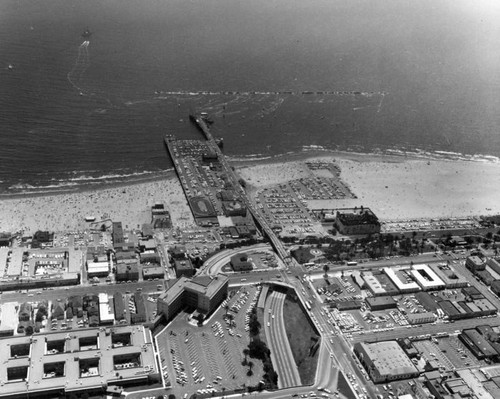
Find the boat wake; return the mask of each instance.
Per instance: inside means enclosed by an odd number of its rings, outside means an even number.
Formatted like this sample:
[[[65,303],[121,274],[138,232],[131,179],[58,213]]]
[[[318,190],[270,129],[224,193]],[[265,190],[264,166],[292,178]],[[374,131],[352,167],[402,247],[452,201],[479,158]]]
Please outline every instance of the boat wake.
[[[89,40],[84,40],[78,48],[78,55],[75,62],[73,68],[69,71],[67,75],[67,79],[74,88],[79,91],[80,95],[86,95],[85,90],[80,86],[80,82],[84,74],[90,65],[90,57],[88,49],[90,42]]]

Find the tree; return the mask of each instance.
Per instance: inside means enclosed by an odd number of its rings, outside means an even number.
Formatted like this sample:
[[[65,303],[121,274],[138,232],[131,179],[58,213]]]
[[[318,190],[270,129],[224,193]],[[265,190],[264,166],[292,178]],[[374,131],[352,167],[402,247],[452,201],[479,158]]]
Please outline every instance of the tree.
[[[25,334],[28,335],[33,335],[34,331],[33,327],[30,325],[28,325],[25,329]]]
[[[260,324],[255,313],[252,313],[250,317],[249,324],[249,328],[251,335],[256,335],[259,333],[261,325]]]
[[[249,353],[250,357],[259,359],[264,360],[269,353],[269,350],[264,342],[259,339],[255,339],[250,342],[249,347]]]
[[[323,267],[324,273],[324,277],[327,278],[328,276],[328,272],[330,269],[329,265],[327,264],[326,263]]]
[[[251,351],[247,348],[246,347],[243,351],[243,353],[245,357],[245,361],[247,361],[247,358],[250,352]]]
[[[197,319],[198,325],[199,326],[201,326],[202,325],[205,318],[205,315],[202,313],[198,313],[195,317],[196,321]]]
[[[254,365],[255,364],[251,361],[249,361],[248,364],[249,369],[252,370],[252,369]]]

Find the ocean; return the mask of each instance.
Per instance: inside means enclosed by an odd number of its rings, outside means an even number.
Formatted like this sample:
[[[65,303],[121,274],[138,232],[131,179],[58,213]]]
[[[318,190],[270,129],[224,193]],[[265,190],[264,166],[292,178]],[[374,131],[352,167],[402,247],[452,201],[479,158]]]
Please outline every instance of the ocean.
[[[225,151],[231,158],[259,158],[312,149],[326,149],[367,153],[409,154],[430,157],[498,161],[500,154],[500,3],[496,0],[307,0],[55,0],[1,0],[0,5],[0,195],[78,189],[84,186],[157,176],[172,167],[163,143],[164,134],[173,134],[180,138],[201,138],[200,134],[189,122],[188,113],[206,111],[214,118],[213,134],[224,138]],[[81,37],[86,28],[92,33],[90,37]]]

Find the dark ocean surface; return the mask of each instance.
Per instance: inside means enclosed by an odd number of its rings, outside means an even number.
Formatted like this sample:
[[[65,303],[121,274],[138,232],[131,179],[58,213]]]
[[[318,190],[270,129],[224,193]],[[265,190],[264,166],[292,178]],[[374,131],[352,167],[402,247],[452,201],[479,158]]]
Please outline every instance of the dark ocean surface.
[[[53,190],[155,175],[172,167],[162,140],[166,133],[182,138],[201,138],[199,132],[188,122],[189,111],[207,111],[214,117],[214,134],[225,139],[225,152],[233,158],[264,157],[316,148],[373,153],[406,153],[452,158],[497,160],[500,155],[500,0],[473,0],[192,0],[1,0],[0,5],[0,194]],[[88,42],[80,35],[88,27],[92,34]]]

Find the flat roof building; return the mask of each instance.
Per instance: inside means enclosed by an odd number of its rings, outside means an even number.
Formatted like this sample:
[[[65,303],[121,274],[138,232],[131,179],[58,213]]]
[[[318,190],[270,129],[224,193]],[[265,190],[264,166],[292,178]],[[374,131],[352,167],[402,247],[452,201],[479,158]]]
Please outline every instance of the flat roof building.
[[[451,288],[456,288],[467,287],[468,283],[467,279],[455,271],[450,265],[444,264],[431,264],[430,267],[436,274],[444,283],[446,288],[453,289]]]
[[[463,287],[461,291],[464,296],[469,300],[473,300],[480,299],[484,298],[484,295],[474,286],[471,286],[467,287]]]
[[[124,242],[124,238],[122,224],[121,222],[113,222],[112,225],[112,237],[113,245],[115,245],[120,244]]]
[[[151,238],[152,239],[143,240],[139,240],[139,247],[140,251],[156,250],[157,246],[157,244],[155,240]]]
[[[435,290],[439,290],[444,288],[445,284],[429,266],[424,264],[419,265],[413,265],[411,273],[417,283],[424,291]]]
[[[427,292],[422,291],[415,294],[415,297],[418,301],[426,310],[431,312],[435,312],[439,307],[437,300],[436,301],[437,298],[431,295]]]
[[[474,329],[468,329],[462,331],[462,333],[458,336],[461,341],[473,352],[476,357],[480,359],[497,357],[498,353],[478,331]]]
[[[87,273],[88,277],[100,277],[109,275],[110,269],[109,263],[110,262],[107,261],[103,262],[87,262]]]
[[[141,385],[158,382],[160,378],[156,363],[151,335],[141,326],[117,326],[112,328],[74,330],[69,334],[65,332],[13,337],[0,340],[0,350],[4,358],[0,366],[0,379],[2,386],[0,397],[63,396],[72,393],[80,394],[86,392],[91,395],[103,395],[110,385]]]
[[[365,299],[365,301],[368,305],[372,311],[383,310],[388,309],[397,308],[397,302],[390,296],[379,296],[377,297],[369,297]]]
[[[122,294],[118,292],[116,292],[113,297],[114,307],[114,311],[115,319],[118,321],[125,319],[126,313],[124,298]]]
[[[137,281],[139,278],[138,266],[136,261],[133,263],[116,263],[116,281]]]
[[[252,263],[248,260],[248,255],[244,253],[240,253],[231,257],[230,263],[234,271],[238,272],[241,271],[249,271],[253,269]]]
[[[397,288],[385,274],[381,272],[362,272],[361,275],[365,282],[367,287],[371,291],[374,296],[393,295],[400,294]]]
[[[470,256],[466,258],[466,264],[465,262],[466,267],[474,273],[478,271],[486,269],[485,268],[485,263],[480,257],[476,256]]]
[[[407,313],[405,316],[408,322],[413,325],[416,324],[432,323],[432,322],[436,321],[437,317],[436,316],[433,312],[423,312],[419,313]]]
[[[387,382],[401,379],[414,378],[419,377],[419,372],[400,346],[396,341],[385,341],[384,342],[370,343],[357,342],[354,346],[354,352],[374,382],[377,383]]]
[[[113,324],[115,319],[114,312],[113,300],[109,298],[107,293],[99,293],[98,298],[99,296],[99,317],[101,325]]]
[[[487,270],[480,270],[475,273],[479,278],[485,285],[490,286],[495,279]]]
[[[195,270],[190,259],[189,258],[186,258],[182,259],[175,259],[174,262],[174,266],[176,273],[176,277],[179,278],[183,276],[186,277],[191,277],[195,274]]]
[[[487,267],[488,266],[494,271],[498,274],[500,274],[500,263],[498,259],[499,258],[489,258],[486,263]]]
[[[163,267],[159,266],[153,266],[151,267],[143,267],[143,279],[146,280],[158,278],[159,279],[163,279],[164,277],[164,271]]]
[[[79,281],[79,275],[82,271],[83,261],[82,251],[72,248],[46,248],[42,249],[34,248],[18,248],[11,249],[7,248],[2,248],[0,252],[0,291],[4,291],[16,289],[23,289],[38,288],[52,286],[77,284]]]
[[[338,229],[341,234],[351,235],[380,233],[380,222],[373,212],[368,208],[358,208],[337,210],[335,222]]]
[[[392,282],[401,293],[407,293],[416,292],[420,291],[420,286],[414,281],[410,277],[410,272],[409,268],[394,268],[386,267],[382,269]]]

